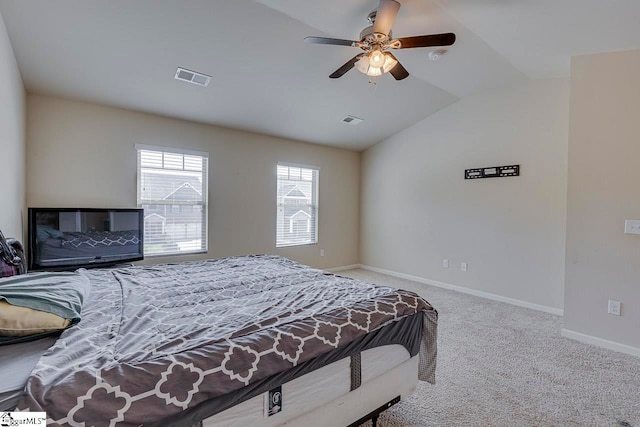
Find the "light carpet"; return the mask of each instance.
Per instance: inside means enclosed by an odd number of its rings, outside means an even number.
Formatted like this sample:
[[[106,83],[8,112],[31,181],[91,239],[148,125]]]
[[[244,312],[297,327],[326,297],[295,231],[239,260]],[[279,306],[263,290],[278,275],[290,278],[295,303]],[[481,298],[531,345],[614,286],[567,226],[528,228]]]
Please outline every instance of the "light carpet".
[[[438,363],[435,385],[420,383],[414,393],[384,413],[379,419],[378,426],[584,426],[640,427],[640,358],[618,353],[564,338],[560,334],[563,324],[562,317],[367,271],[359,269],[338,273],[369,282],[415,291],[431,303],[439,311]]]

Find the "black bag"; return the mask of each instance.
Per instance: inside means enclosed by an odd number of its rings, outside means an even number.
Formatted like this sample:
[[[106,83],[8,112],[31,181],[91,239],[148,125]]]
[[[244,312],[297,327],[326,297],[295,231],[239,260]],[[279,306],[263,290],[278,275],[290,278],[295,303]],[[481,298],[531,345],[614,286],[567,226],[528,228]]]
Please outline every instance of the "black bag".
[[[7,277],[27,273],[26,262],[24,254],[24,249],[21,243],[15,239],[6,239],[0,230],[0,277]]]

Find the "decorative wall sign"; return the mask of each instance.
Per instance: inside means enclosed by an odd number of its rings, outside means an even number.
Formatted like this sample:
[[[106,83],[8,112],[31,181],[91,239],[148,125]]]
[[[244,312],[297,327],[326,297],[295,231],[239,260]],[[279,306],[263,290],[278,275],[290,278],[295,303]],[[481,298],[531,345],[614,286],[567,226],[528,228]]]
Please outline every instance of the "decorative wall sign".
[[[500,177],[519,176],[519,165],[511,165],[509,166],[500,166],[483,168],[469,169],[465,170],[465,179],[474,179],[487,178]]]

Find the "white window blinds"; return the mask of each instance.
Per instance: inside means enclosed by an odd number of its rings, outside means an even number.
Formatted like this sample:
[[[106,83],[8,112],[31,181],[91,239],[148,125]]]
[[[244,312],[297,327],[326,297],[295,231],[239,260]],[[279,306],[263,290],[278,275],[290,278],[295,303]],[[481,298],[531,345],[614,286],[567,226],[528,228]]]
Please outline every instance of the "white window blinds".
[[[137,200],[138,206],[144,209],[144,248],[145,256],[195,253],[207,252],[207,189],[208,153],[192,153],[166,148],[137,146],[137,171],[138,183]]]
[[[319,169],[307,166],[295,166],[278,163],[277,168],[277,210],[276,247],[312,244],[317,244],[318,216],[318,183]]]

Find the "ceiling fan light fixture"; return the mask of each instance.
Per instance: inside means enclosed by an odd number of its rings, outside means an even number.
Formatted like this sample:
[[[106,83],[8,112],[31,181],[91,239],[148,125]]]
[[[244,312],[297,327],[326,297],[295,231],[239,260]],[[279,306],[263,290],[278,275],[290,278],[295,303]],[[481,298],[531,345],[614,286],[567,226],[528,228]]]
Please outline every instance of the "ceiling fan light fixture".
[[[356,69],[362,73],[366,75],[369,67],[369,60],[367,56],[364,56],[354,64]]]
[[[384,54],[385,59],[382,67],[383,73],[387,73],[388,72],[395,67],[398,63],[398,62],[390,53],[386,52]]]
[[[382,61],[378,61],[379,66],[374,66],[371,59],[373,53],[363,57],[353,65],[362,73],[372,77],[376,77],[388,72],[396,66],[398,62],[390,53],[386,52],[380,52],[382,57]]]
[[[366,73],[368,76],[375,77],[379,76],[383,74],[382,68],[371,67],[371,65]]]
[[[378,67],[371,67],[369,59],[366,55],[354,64],[357,70],[367,75],[373,77],[379,76],[383,74],[382,68]]]
[[[379,49],[374,49],[369,55],[369,65],[372,67],[376,68],[380,68],[384,65],[385,61],[385,54]]]

